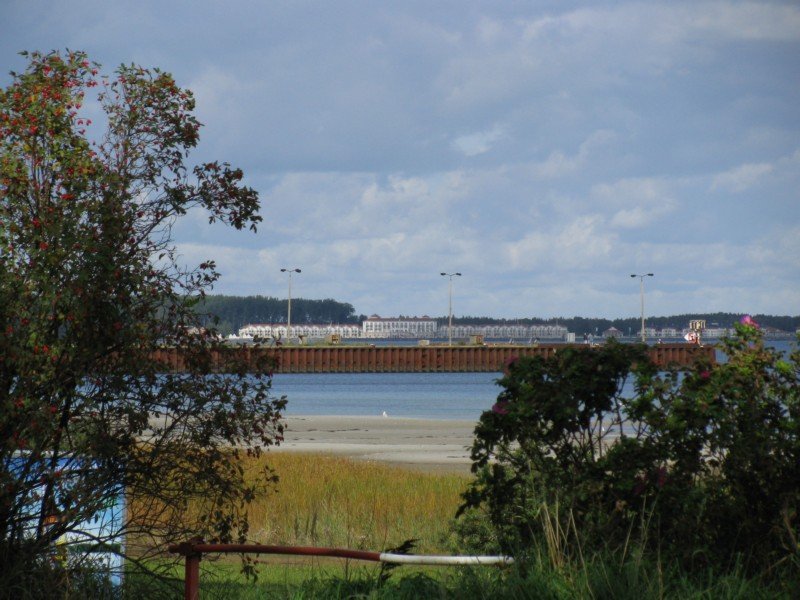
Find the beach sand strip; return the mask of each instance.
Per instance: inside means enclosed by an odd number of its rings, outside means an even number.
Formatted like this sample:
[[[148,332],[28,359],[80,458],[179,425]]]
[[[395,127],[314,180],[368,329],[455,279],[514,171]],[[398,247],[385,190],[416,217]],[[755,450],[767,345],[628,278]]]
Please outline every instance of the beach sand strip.
[[[345,456],[361,460],[377,461],[425,471],[468,473],[470,465],[469,450],[472,444],[475,421],[437,420],[387,417],[355,416],[289,416],[285,418],[286,428],[282,444],[269,450],[280,452],[306,452]]]

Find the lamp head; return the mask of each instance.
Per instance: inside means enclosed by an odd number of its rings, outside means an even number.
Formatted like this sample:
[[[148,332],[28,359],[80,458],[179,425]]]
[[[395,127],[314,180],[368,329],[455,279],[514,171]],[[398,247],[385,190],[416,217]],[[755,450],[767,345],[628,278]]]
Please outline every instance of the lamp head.
[[[441,272],[440,274],[441,276],[445,276],[448,275],[444,272]]]

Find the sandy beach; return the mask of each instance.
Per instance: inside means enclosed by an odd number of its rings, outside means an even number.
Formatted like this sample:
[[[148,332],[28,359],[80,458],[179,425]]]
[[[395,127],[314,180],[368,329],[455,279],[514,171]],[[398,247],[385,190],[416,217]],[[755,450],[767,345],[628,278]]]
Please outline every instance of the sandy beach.
[[[469,473],[469,448],[472,444],[475,421],[436,420],[384,417],[355,416],[290,416],[285,419],[286,425],[285,440],[279,447],[271,448],[272,452],[315,452],[346,456],[362,460],[378,461],[426,471],[447,471]]]

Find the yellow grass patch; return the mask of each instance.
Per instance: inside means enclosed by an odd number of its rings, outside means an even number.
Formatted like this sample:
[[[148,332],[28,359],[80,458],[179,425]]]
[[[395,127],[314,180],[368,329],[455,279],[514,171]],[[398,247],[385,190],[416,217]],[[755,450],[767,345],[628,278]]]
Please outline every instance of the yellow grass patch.
[[[248,470],[257,468],[265,462],[273,468],[280,477],[276,492],[254,502],[249,509],[251,537],[259,543],[347,547],[356,549],[379,550],[398,545],[407,539],[418,538],[417,552],[434,552],[443,550],[441,543],[460,501],[460,494],[466,487],[469,478],[463,475],[423,473],[383,464],[317,454],[274,453],[249,461]]]

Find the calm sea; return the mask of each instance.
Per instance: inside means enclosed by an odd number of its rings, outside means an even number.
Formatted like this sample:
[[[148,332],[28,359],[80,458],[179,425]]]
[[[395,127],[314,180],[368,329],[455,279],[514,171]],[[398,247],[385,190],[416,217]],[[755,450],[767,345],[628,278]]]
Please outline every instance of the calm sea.
[[[459,420],[477,420],[481,413],[492,406],[501,388],[494,383],[500,373],[332,373],[328,374],[275,374],[273,381],[273,390],[276,395],[286,395],[288,399],[286,415],[325,415],[380,416],[385,411],[389,417],[402,417]]]
[[[322,415],[379,416],[385,411],[389,417],[401,417],[454,420],[477,420],[482,412],[492,407],[501,389],[496,383],[501,373],[374,373],[334,374],[276,374],[273,380],[273,391],[277,396],[286,395],[288,399],[286,415]],[[778,341],[769,343],[784,351],[789,350],[790,342]]]

